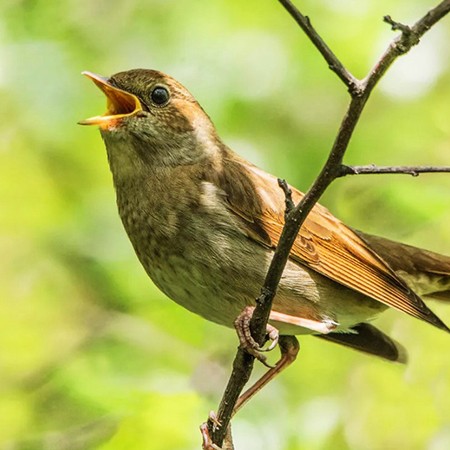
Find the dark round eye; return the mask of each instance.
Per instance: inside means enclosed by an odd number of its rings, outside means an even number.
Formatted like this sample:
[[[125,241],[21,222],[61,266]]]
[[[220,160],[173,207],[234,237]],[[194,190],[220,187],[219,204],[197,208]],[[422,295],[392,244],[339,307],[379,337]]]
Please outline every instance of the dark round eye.
[[[165,87],[157,86],[152,90],[151,95],[151,100],[157,105],[162,105],[168,102],[170,96],[168,91]]]

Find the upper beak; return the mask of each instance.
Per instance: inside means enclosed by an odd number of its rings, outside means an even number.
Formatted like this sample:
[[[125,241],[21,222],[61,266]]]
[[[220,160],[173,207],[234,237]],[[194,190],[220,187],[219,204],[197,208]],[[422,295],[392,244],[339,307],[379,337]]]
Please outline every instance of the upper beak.
[[[85,71],[81,73],[90,79],[100,88],[107,98],[107,111],[102,115],[89,118],[78,122],[80,125],[107,125],[118,119],[134,115],[134,114],[143,109],[140,100],[134,95],[111,85],[106,78],[90,72]]]

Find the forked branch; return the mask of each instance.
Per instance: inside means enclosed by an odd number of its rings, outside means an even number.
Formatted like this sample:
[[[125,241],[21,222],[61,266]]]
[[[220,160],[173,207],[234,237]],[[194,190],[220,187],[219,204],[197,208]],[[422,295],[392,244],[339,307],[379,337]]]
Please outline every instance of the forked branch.
[[[401,33],[391,43],[364,79],[358,80],[346,69],[313,27],[308,17],[299,12],[290,0],[278,0],[302,29],[324,58],[328,65],[346,85],[351,97],[347,111],[343,118],[333,145],[326,162],[313,184],[299,204],[293,208],[289,201],[289,188],[284,184],[279,185],[285,192],[288,207],[287,209],[285,225],[264,282],[251,322],[251,329],[254,339],[262,344],[265,338],[265,331],[274,297],[291,249],[299,230],[309,213],[326,189],[336,178],[348,175],[383,173],[406,173],[412,175],[427,172],[450,172],[450,167],[405,167],[347,166],[343,164],[343,158],[354,130],[360,118],[365,105],[373,89],[398,56],[408,52],[430,28],[450,11],[450,0],[444,0],[426,14],[411,27],[394,21],[390,16],[385,16],[384,20]],[[254,357],[239,349],[233,365],[233,370],[219,408],[216,421],[208,421],[208,429],[214,445],[221,446],[232,415],[234,406],[245,384],[249,379],[253,366]]]

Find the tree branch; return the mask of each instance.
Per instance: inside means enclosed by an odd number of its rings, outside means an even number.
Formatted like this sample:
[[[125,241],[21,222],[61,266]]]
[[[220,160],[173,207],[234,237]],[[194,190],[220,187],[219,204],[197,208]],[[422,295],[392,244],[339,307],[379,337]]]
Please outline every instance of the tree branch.
[[[295,207],[295,205],[292,198],[292,191],[289,187],[286,181],[286,180],[278,178],[278,182],[279,186],[283,191],[285,195],[285,217],[286,219],[288,215]]]
[[[359,93],[360,87],[360,81],[353,76],[344,66],[316,31],[312,25],[308,16],[304,16],[292,3],[290,0],[278,0],[280,2],[308,37],[322,55],[328,64],[330,70],[334,71],[337,75],[344,83],[348,88],[350,92],[354,91]]]
[[[371,165],[355,166],[341,165],[339,177],[343,177],[349,175],[376,174],[405,174],[415,176],[417,176],[422,173],[450,173],[450,167],[426,166],[381,166]]]
[[[376,84],[381,78],[396,58],[401,55],[408,52],[413,46],[418,44],[421,38],[430,28],[450,11],[450,0],[444,0],[426,14],[411,27],[400,24],[394,21],[388,16],[384,16],[384,21],[392,25],[392,29],[401,29],[401,34],[395,39],[391,43],[384,53],[363,81],[364,87],[364,91],[371,91]]]
[[[364,173],[407,173],[415,175],[424,172],[448,172],[448,168],[420,167],[400,167],[344,166],[342,161],[352,135],[372,90],[397,57],[409,51],[411,47],[417,44],[421,36],[450,10],[450,0],[444,0],[411,27],[399,24],[390,18],[384,19],[402,33],[393,40],[380,58],[363,80],[357,80],[342,64],[313,28],[308,18],[302,15],[289,0],[279,0],[323,56],[329,66],[346,85],[351,96],[351,100],[346,113],[341,123],[338,133],[326,162],[313,184],[298,205],[293,208],[289,200],[289,190],[286,185],[280,184],[286,195],[287,208],[285,224],[259,296],[256,301],[256,306],[250,326],[254,339],[262,345],[265,338],[266,328],[273,300],[291,249],[300,228],[311,210],[324,192],[335,179],[346,175]],[[214,444],[221,446],[237,399],[250,376],[253,367],[254,357],[239,349],[233,364],[233,370],[219,408],[217,416],[220,427],[209,421],[208,428]]]

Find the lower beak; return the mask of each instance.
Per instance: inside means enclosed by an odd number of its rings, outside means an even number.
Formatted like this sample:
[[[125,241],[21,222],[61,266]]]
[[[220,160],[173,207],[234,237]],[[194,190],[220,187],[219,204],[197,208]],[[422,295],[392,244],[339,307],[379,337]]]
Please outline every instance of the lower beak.
[[[80,125],[108,125],[116,121],[125,117],[130,117],[143,109],[140,100],[134,95],[111,85],[107,79],[103,77],[86,71],[81,73],[90,79],[100,88],[107,98],[107,111],[102,115],[89,118],[78,122]]]

